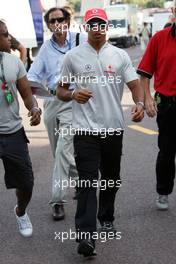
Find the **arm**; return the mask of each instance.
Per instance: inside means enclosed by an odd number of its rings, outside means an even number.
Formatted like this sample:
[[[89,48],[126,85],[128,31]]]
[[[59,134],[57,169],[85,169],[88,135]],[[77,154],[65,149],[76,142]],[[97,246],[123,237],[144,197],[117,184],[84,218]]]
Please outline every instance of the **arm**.
[[[46,72],[45,61],[46,61],[45,57],[46,51],[45,53],[45,48],[46,47],[42,46],[39,51],[39,52],[35,58],[27,74],[27,76],[28,80],[33,81],[40,83],[44,83],[44,82],[46,79],[47,74]]]
[[[123,70],[123,78],[125,82],[131,91],[133,99],[136,105],[132,108],[132,113],[131,111],[132,117],[132,121],[136,122],[140,122],[143,119],[144,115],[144,93],[139,84],[139,82],[138,77],[130,59],[127,53],[125,51],[123,57],[124,61]]]
[[[136,105],[132,108],[132,113],[131,111],[132,117],[132,121],[136,122],[140,122],[143,119],[144,115],[144,92],[141,88],[138,80],[133,80],[135,81],[128,82],[127,85],[131,91],[133,99]]]
[[[31,116],[30,122],[31,126],[34,126],[39,124],[41,119],[41,109],[39,108],[36,100],[33,96],[29,85],[27,80],[26,76],[23,77],[17,80],[17,88],[22,98],[26,108],[29,110],[28,116]]]
[[[149,117],[154,117],[157,113],[157,106],[155,101],[151,95],[150,88],[150,79],[144,76],[141,76],[140,78],[140,82],[141,86],[144,91],[145,97],[145,104],[146,112]]]
[[[59,83],[58,87],[57,88],[56,94],[59,99],[63,101],[68,101],[66,102],[73,100],[77,101],[78,103],[83,104],[87,102],[92,96],[92,93],[89,91],[85,89],[81,89],[72,91],[68,90],[70,84],[65,84]]]
[[[144,92],[145,100],[145,104],[146,112],[149,117],[153,117],[156,115],[157,109],[156,104],[154,100],[151,95],[150,90],[150,80],[155,73],[157,69],[158,53],[159,55],[158,48],[158,44],[160,40],[157,33],[151,38],[151,39],[149,43],[141,61],[138,67],[137,72],[140,76],[140,84]]]
[[[127,83],[127,85],[130,90],[132,94],[133,101],[137,104],[139,102],[144,102],[144,92],[142,88],[140,86],[138,78],[137,80],[132,81]]]
[[[25,47],[15,38],[11,35],[10,34],[11,40],[11,49],[15,51],[16,50],[18,50],[20,54],[20,58],[24,65],[26,63],[27,59],[27,51]]]
[[[27,59],[27,51],[25,47],[20,43],[18,47],[17,46],[17,50],[18,50],[20,54],[20,58],[24,65],[25,63],[26,65]]]
[[[60,83],[59,83],[56,91],[56,95],[60,100],[65,101],[67,102],[72,100],[72,91],[68,90],[69,88],[69,84],[65,84],[63,85]]]
[[[86,89],[76,89],[73,91],[68,90],[70,85],[71,82],[72,84],[72,77],[76,77],[75,76],[70,58],[69,54],[68,52],[64,59],[61,70],[60,79],[56,92],[57,97],[61,100],[64,101],[69,101],[74,100],[79,103],[82,104],[86,103],[92,96],[92,92],[91,92]]]

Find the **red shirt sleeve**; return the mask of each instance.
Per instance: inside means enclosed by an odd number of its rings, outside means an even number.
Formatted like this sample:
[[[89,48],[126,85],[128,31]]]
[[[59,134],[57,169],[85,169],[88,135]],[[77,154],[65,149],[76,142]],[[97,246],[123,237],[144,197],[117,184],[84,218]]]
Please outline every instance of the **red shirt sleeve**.
[[[138,74],[146,76],[148,78],[152,78],[153,74],[155,73],[157,61],[157,47],[158,39],[157,34],[153,36],[149,42],[145,52],[141,61],[138,67],[137,72]]]

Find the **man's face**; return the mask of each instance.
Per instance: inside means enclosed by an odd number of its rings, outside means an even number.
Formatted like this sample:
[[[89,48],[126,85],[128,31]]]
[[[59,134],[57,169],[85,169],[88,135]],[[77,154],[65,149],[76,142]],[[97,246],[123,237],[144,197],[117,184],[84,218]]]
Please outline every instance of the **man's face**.
[[[59,35],[68,30],[69,26],[68,22],[65,18],[62,12],[63,11],[57,10],[52,12],[49,15],[49,26],[48,26],[51,31],[55,34]]]
[[[6,26],[4,25],[0,25],[0,51],[9,52],[10,52],[11,42],[11,37],[10,37]]]
[[[106,22],[105,21],[98,18],[94,18],[87,22],[87,25],[86,23],[85,28],[88,33],[88,38],[93,41],[96,42],[100,43],[105,41],[106,39],[106,34],[108,26]]]

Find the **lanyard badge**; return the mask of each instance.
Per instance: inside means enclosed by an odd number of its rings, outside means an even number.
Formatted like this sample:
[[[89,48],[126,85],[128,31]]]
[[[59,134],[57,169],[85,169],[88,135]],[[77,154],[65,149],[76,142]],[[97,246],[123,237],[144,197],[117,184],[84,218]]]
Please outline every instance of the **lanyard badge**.
[[[4,90],[4,93],[6,101],[9,105],[12,103],[13,103],[14,99],[11,91],[6,82],[5,81],[2,85],[2,90]]]

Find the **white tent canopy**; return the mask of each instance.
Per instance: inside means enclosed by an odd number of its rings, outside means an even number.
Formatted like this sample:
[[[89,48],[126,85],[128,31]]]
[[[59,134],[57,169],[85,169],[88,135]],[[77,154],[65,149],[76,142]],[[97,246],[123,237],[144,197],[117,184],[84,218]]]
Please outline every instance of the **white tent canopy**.
[[[11,34],[21,42],[24,46],[29,48],[33,47],[37,47],[37,44],[35,31],[31,12],[30,5],[28,0],[4,0],[0,0],[0,19],[4,19],[6,23],[8,28],[9,33]]]

